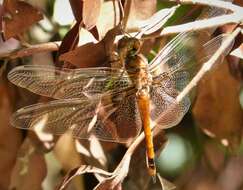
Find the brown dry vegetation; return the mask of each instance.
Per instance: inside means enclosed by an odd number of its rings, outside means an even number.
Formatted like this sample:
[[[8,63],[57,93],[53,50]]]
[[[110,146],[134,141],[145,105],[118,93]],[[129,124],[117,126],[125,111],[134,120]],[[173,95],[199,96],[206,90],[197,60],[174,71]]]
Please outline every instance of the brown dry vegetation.
[[[101,190],[112,189],[116,190],[127,189],[173,189],[174,185],[166,180],[172,181],[179,189],[190,190],[238,190],[243,189],[243,163],[242,140],[243,118],[243,92],[242,85],[243,73],[242,56],[242,30],[243,14],[242,1],[235,1],[231,4],[223,3],[218,0],[201,2],[196,0],[167,1],[145,0],[95,0],[91,1],[75,0],[69,0],[74,19],[72,24],[63,26],[53,19],[55,0],[51,1],[42,0],[36,1],[3,0],[0,10],[2,35],[0,45],[0,184],[0,190],[15,189],[19,190],[64,189],[76,190],[93,189]],[[62,68],[78,68],[112,66],[117,62],[114,52],[118,40],[124,35],[131,35],[140,31],[139,37],[143,43],[141,51],[149,60],[176,34],[182,32],[189,32],[193,30],[198,31],[200,38],[196,43],[202,43],[224,33],[228,33],[235,42],[232,49],[225,48],[226,55],[220,54],[220,59],[225,58],[223,63],[211,68],[210,72],[202,71],[202,76],[194,75],[196,82],[185,87],[192,98],[192,104],[190,110],[179,124],[168,130],[154,130],[154,141],[157,158],[170,143],[170,133],[182,139],[177,147],[185,146],[186,161],[181,164],[179,169],[169,171],[162,167],[159,158],[157,163],[159,170],[157,183],[153,184],[146,170],[144,135],[142,134],[126,144],[99,141],[96,137],[92,137],[90,141],[74,139],[69,132],[59,137],[52,133],[51,138],[33,131],[16,129],[10,123],[10,119],[13,112],[25,106],[40,102],[47,102],[52,99],[37,95],[16,86],[8,81],[7,75],[10,70],[19,65],[29,64],[46,66],[53,65]],[[202,56],[203,52],[197,51],[196,58]],[[40,22],[44,19],[51,27]],[[57,10],[65,14],[67,10]],[[145,25],[141,26],[141,21],[146,21]],[[133,133],[132,129],[123,133]],[[177,149],[171,149],[175,154]],[[154,17],[155,12],[160,16]],[[125,126],[127,121],[122,121]]]

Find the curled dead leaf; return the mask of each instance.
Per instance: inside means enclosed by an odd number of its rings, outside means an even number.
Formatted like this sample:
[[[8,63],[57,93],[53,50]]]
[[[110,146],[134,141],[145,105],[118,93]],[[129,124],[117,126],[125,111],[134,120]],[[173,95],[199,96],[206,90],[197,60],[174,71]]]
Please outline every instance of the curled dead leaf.
[[[208,141],[210,142],[206,142],[204,146],[204,151],[205,159],[206,159],[208,164],[210,164],[211,169],[215,171],[213,172],[219,172],[223,169],[225,162],[225,153],[219,148],[221,148],[217,142]]]
[[[60,137],[56,144],[54,149],[54,153],[57,159],[58,160],[59,160],[62,166],[65,171],[68,171],[74,168],[83,164],[81,158],[79,154],[76,150],[74,142],[74,139],[73,139],[71,134],[70,133],[66,133]]]
[[[0,6],[0,17],[1,19],[4,13],[4,10],[2,4]],[[2,32],[2,22],[0,25],[0,29]]]
[[[122,19],[121,10],[120,11],[121,7],[119,5],[118,1],[106,1],[102,3],[100,14],[98,18],[97,24],[96,24],[99,34],[101,37],[103,39],[107,32],[116,26],[120,23]],[[108,18],[110,19],[107,19]]]
[[[125,13],[124,20],[124,24],[128,30],[129,31],[137,30],[138,24],[141,21],[145,20],[149,18],[155,13],[156,9],[157,1],[155,0],[144,0],[142,1],[138,0],[134,0],[132,1],[127,1],[124,6],[124,15]]]
[[[76,48],[77,45],[79,41],[79,34],[80,26],[80,22],[76,22],[74,26],[70,29],[63,39],[61,44],[58,50],[58,57],[59,57],[63,54]],[[59,65],[59,63],[55,65],[60,66],[62,65]]]
[[[115,190],[121,190],[122,188],[121,182],[116,183],[118,182],[116,182],[116,178],[114,175],[113,177],[105,180],[99,183],[94,189],[95,190],[108,190],[106,189]]]
[[[103,46],[103,42],[101,42],[96,44],[92,43],[88,43],[82,46],[78,47],[73,50],[63,54],[59,57],[60,61],[64,61],[69,63],[78,67],[88,67],[97,66],[101,63],[104,63],[106,59],[106,54]]]
[[[235,56],[241,59],[243,59],[243,42],[239,47],[232,51],[230,54],[231,55]]]
[[[72,64],[78,67],[88,67],[99,66],[104,65],[113,48],[113,45],[116,35],[120,33],[120,27],[118,26],[112,29],[113,30],[108,31],[104,38],[100,42],[96,43],[91,42],[83,45],[73,50],[63,54],[60,57],[60,61],[64,61]]]
[[[161,185],[161,188],[164,190],[171,190],[176,189],[176,186],[172,183],[161,177],[160,174],[157,174],[157,176]]]
[[[73,178],[80,175],[87,173],[97,173],[103,176],[109,176],[112,174],[101,169],[95,167],[84,165],[81,166],[76,168],[75,168],[70,171],[69,172],[65,177],[61,183],[58,187],[57,189],[60,190],[64,189]]]
[[[89,30],[95,26],[97,22],[98,18],[99,17],[102,3],[102,0],[95,0],[91,1],[83,1],[83,22],[85,26],[86,29]]]
[[[43,18],[42,14],[40,11],[29,4],[25,2],[16,0],[4,0],[3,4],[4,10],[4,15],[2,18],[3,26],[3,31],[4,37],[6,40],[12,37],[15,37],[23,32],[29,28],[29,27]]]
[[[88,30],[92,29],[96,24],[99,16],[100,14],[101,6],[103,2],[103,0],[95,0],[91,1],[81,0],[69,0],[73,13],[77,22],[80,23],[84,24],[84,28]]]
[[[0,80],[0,122],[1,120],[0,129],[0,142],[1,146],[0,151],[1,162],[0,167],[0,189],[8,189],[10,182],[11,174],[15,164],[18,150],[21,145],[22,141],[22,136],[21,131],[14,128],[9,124],[9,119],[11,115],[12,111],[14,105],[13,104],[14,100],[11,98],[15,95],[13,95],[13,89],[9,87]]]
[[[60,137],[55,145],[53,152],[56,159],[57,160],[58,160],[62,168],[65,172],[68,172],[74,168],[79,167],[79,166],[84,164],[84,162],[82,158],[75,148],[75,144],[74,143],[75,141],[70,133],[67,132],[61,136]],[[76,187],[78,188],[76,189],[83,189],[82,186],[83,186],[81,182],[82,182],[83,178],[82,177],[84,176],[78,176],[72,181],[72,185]]]
[[[12,176],[11,185],[11,189],[17,189],[22,190],[29,189],[38,190],[42,188],[42,183],[47,173],[47,171],[45,161],[43,154],[39,154],[32,145],[30,141],[29,141],[27,137],[19,150],[18,157]]]
[[[228,66],[225,64],[223,64],[208,75],[199,84],[198,89],[198,93],[196,101],[193,108],[193,114],[196,121],[205,133],[220,140],[226,145],[230,145],[234,147],[239,145],[241,137],[243,122],[243,112],[240,106],[238,99],[241,84],[230,75]]]
[[[80,0],[69,0],[72,10],[76,20],[79,22],[83,19],[82,13],[83,5],[84,1]]]
[[[94,136],[91,136],[89,140],[90,141],[85,140],[81,141],[76,141],[76,148],[78,152],[82,154],[82,156],[86,162],[87,164],[104,169],[107,169],[107,159],[104,151],[100,141]]]

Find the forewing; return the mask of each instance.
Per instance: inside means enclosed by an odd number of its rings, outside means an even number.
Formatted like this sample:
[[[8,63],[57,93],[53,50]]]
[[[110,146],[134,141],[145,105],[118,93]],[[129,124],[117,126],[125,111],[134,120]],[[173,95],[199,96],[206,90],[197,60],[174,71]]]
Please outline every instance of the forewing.
[[[41,103],[22,108],[13,114],[11,121],[12,125],[18,128],[29,129],[46,134],[53,134],[60,135],[70,130],[74,137],[82,139],[88,139],[91,135],[96,137],[101,140],[116,142],[127,142],[137,136],[140,130],[141,123],[135,99],[135,95],[126,95],[120,94],[112,98],[108,96],[91,100],[83,99],[70,99],[58,100],[47,103]]]
[[[151,88],[151,98],[152,106],[151,117],[154,122],[154,125],[158,125],[163,128],[167,128],[178,124],[188,110],[190,105],[190,101],[187,95],[181,102],[176,102],[176,98],[188,83],[203,63],[209,60],[221,45],[223,41],[227,38],[228,34],[219,35],[208,42],[204,44],[200,39],[205,33],[200,36],[198,32],[188,32],[179,34],[168,43],[157,55],[151,62],[149,67],[153,77],[153,85]],[[201,19],[216,16],[223,14],[222,10],[215,9],[210,7],[209,10],[204,11],[201,15]],[[217,61],[220,63],[232,47],[233,43]]]
[[[190,54],[192,51],[190,47],[191,47],[192,43],[195,38],[195,33],[191,32],[186,32],[188,33],[181,33],[179,34],[170,41],[164,48],[160,50],[154,59],[150,62],[149,67],[150,71],[156,76],[164,72],[168,72],[182,67],[183,66],[189,62],[192,55]]]
[[[151,95],[150,95],[152,104],[151,117],[154,123],[154,124],[158,125],[163,128],[171,127],[178,124],[188,110],[190,105],[190,101],[187,95],[181,102],[177,102],[176,98],[179,94],[186,86],[190,81],[193,76],[198,69],[197,65],[200,66],[204,63],[208,61],[218,49],[222,43],[228,36],[227,34],[220,35],[214,38],[208,42],[204,44],[198,44],[199,42],[195,44],[195,41],[197,37],[197,34],[193,32],[183,33],[176,36],[158,55],[151,63],[149,67],[151,72],[153,76],[153,84],[151,87]],[[217,61],[220,63],[231,48],[233,44],[225,52]]]
[[[164,86],[166,91],[173,94],[174,87],[177,91],[182,91],[189,82],[204,63],[208,61],[219,48],[229,35],[225,34],[220,35],[205,43],[200,41],[201,36],[196,32],[188,32],[186,33],[182,33],[178,35],[167,44],[158,54],[149,65],[149,69],[153,76],[153,85],[157,85]],[[217,64],[222,62],[225,56],[231,48],[233,43],[231,45],[219,59],[217,60]],[[169,91],[172,89],[171,93]]]
[[[64,99],[89,97],[97,96],[101,95],[105,93],[115,93],[124,90],[132,85],[127,75],[123,70],[106,67],[87,68],[75,69],[62,69],[55,67],[50,66],[32,65],[27,65],[14,68],[8,75],[8,79],[13,83],[18,86],[25,88],[39,95],[51,97],[57,99]]]

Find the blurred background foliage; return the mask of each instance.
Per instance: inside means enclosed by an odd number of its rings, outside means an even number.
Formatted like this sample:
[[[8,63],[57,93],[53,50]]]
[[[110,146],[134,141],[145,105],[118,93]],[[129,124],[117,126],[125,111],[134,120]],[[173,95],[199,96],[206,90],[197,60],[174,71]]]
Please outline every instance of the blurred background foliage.
[[[177,185],[178,189],[193,190],[214,190],[218,189],[225,190],[243,190],[243,145],[241,141],[243,122],[243,96],[242,81],[231,74],[228,68],[230,64],[226,59],[222,70],[218,68],[207,76],[196,90],[202,95],[197,95],[190,110],[179,125],[166,130],[166,134],[168,142],[164,149],[158,156],[156,161],[158,169],[162,176]],[[0,60],[2,75],[0,81],[0,120],[1,130],[0,139],[4,140],[6,145],[0,145],[0,148],[5,146],[5,152],[0,152],[1,162],[8,164],[0,167],[0,189],[5,189],[10,180],[6,176],[15,176],[11,172],[15,164],[15,156],[18,152],[18,148],[27,134],[24,132],[20,133],[15,129],[9,126],[7,117],[10,117],[11,111],[24,105],[28,105],[36,101],[37,97],[30,93],[23,90],[19,90],[6,81],[6,71],[18,64],[31,62],[35,64],[41,63],[48,64],[55,58],[56,52],[51,53],[41,53],[28,57],[12,60]],[[73,150],[69,150],[72,145],[72,141],[67,137],[63,144],[58,146],[54,149],[54,155],[51,151],[43,157],[36,154],[32,164],[27,166],[34,168],[28,180],[39,178],[26,186],[20,179],[12,179],[12,185],[17,184],[22,187],[18,189],[34,189],[33,185],[42,184],[42,188],[46,190],[52,189],[62,177],[65,172],[83,163],[82,159],[78,158],[76,153],[72,154]],[[45,13],[44,19],[33,26],[25,34],[24,38],[28,39],[28,43],[33,44],[62,40],[70,29],[74,22],[74,17],[68,0],[27,0],[25,1],[38,8]],[[176,12],[166,25],[171,25],[193,20],[198,17],[202,11],[202,6],[182,5]],[[91,189],[97,182],[94,176],[89,174],[76,178],[68,188],[77,190],[84,189]],[[112,143],[106,143],[106,148],[109,152],[108,161],[117,163],[126,149],[121,145],[117,146]],[[9,47],[9,51],[19,47],[19,42],[11,38],[7,46],[0,45],[0,53],[5,52]],[[157,1],[157,10],[170,7],[175,4],[164,1]],[[158,48],[161,44],[170,38],[156,40],[162,43],[153,46]],[[6,170],[9,175],[2,177]],[[34,177],[33,173],[37,173],[38,177]],[[147,56],[151,61],[151,54]],[[42,162],[46,159],[46,165]],[[39,185],[36,189],[42,189]],[[19,171],[25,172],[23,168]],[[216,32],[220,33],[220,28]]]

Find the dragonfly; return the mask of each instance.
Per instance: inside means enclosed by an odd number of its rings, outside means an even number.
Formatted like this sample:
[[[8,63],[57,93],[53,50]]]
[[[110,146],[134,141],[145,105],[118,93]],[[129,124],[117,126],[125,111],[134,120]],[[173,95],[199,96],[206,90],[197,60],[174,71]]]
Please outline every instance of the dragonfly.
[[[147,60],[140,52],[141,44],[141,40],[135,37],[125,36],[118,41],[117,52],[120,59],[120,67],[97,67],[73,69],[59,68],[53,66],[39,65],[25,65],[16,67],[8,73],[8,79],[14,84],[20,87],[25,88],[34,93],[56,99],[47,103],[40,103],[32,105],[19,109],[12,115],[11,124],[17,128],[34,130],[57,135],[61,135],[69,131],[74,138],[84,139],[88,139],[94,136],[100,140],[121,143],[131,142],[141,133],[142,127],[145,134],[146,154],[147,166],[149,175],[153,177],[156,175],[155,158],[153,143],[153,136],[151,128],[155,127],[161,129],[165,129],[177,125],[189,109],[190,105],[190,98],[187,96],[179,102],[175,101],[177,96],[190,80],[191,66],[198,62],[204,62],[209,59],[218,48],[226,36],[224,35],[219,36],[204,44],[196,43],[195,32],[188,32],[179,34],[170,41],[165,47],[160,50],[149,64]],[[204,52],[204,55],[199,58],[198,51]],[[199,44],[201,48],[196,48]]]

